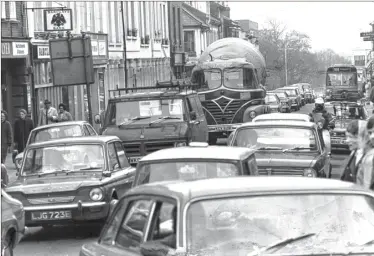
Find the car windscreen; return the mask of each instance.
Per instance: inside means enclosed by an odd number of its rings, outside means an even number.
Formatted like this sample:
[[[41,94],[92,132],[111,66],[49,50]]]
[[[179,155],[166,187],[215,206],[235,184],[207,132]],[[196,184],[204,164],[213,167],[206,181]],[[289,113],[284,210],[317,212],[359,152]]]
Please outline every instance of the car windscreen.
[[[42,142],[47,141],[53,139],[58,139],[70,137],[79,137],[83,136],[83,133],[80,125],[75,124],[73,125],[66,125],[62,126],[48,127],[41,129],[33,130],[30,135],[29,145],[30,144],[37,142]]]
[[[276,96],[272,95],[267,95],[265,98],[265,102],[268,103],[278,103],[277,98]]]
[[[260,126],[258,127],[249,127],[238,129],[233,142],[233,146],[245,147],[252,148],[259,150],[267,150],[271,148],[280,150],[284,150],[286,149],[290,150],[292,149],[304,152],[317,151],[318,147],[316,135],[313,130],[308,128],[288,127],[264,126]]]
[[[276,93],[278,97],[282,99],[286,99],[287,97],[286,93],[282,92],[278,92],[280,93]]]
[[[225,87],[235,89],[252,89],[256,88],[257,84],[257,82],[254,75],[253,69],[245,68],[225,68],[223,72],[224,74],[224,82],[223,82]]]
[[[25,155],[25,159],[22,171],[22,176],[37,175],[70,171],[77,171],[81,170],[90,171],[97,171],[102,170],[105,166],[103,146],[96,144],[80,144],[76,145],[59,145],[40,148],[33,148],[28,150]]]
[[[336,73],[329,73],[327,79],[327,85],[330,86],[353,86],[357,85],[356,82],[357,84],[355,73],[347,72],[341,73],[343,72],[338,72]]]
[[[217,160],[213,162],[195,161],[162,162],[158,163],[141,164],[140,168],[137,170],[139,177],[137,181],[137,185],[156,182],[174,180],[194,180],[212,178],[220,177],[224,177],[239,176],[239,171],[237,166],[235,163],[223,162]]]
[[[285,92],[288,94],[286,95],[293,96],[298,96],[296,94],[296,90],[292,89],[283,89],[285,90],[280,90]]]
[[[196,83],[200,85],[202,89],[215,89],[221,86],[222,81],[222,77],[221,70],[219,69],[214,68],[210,69],[201,69],[193,72],[191,79],[191,83]]]
[[[172,120],[184,120],[184,108],[182,99],[165,99],[145,100],[141,99],[141,100],[128,101],[122,102],[116,102],[111,104],[108,112],[109,120],[107,120],[109,124],[114,125],[114,124],[118,125],[126,123],[131,124],[131,123],[142,124],[147,124],[153,121],[161,118],[167,116],[171,118],[165,121]]]
[[[374,228],[374,198],[362,195],[346,194],[316,194],[312,193],[306,194],[295,194],[290,193],[283,195],[269,195],[217,198],[212,198],[192,203],[187,210],[186,218],[187,248],[191,248],[189,253],[200,255],[226,255],[245,256],[254,251],[259,247],[265,247],[289,238],[297,237],[310,233],[315,234],[301,240],[289,243],[277,248],[276,255],[284,253],[288,255],[309,255],[316,253],[334,253],[347,251],[352,252],[365,247],[374,248],[373,244],[365,246],[361,245],[373,240]]]

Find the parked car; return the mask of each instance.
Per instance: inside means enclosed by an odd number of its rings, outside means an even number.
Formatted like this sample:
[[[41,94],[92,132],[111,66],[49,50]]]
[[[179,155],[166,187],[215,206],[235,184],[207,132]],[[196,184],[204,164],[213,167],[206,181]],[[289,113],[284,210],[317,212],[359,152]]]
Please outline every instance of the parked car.
[[[1,194],[1,255],[4,256],[13,255],[13,250],[21,240],[24,235],[26,230],[25,225],[25,212],[23,206],[21,202],[13,198],[5,192],[2,185]]]
[[[181,147],[170,149],[159,150],[144,157],[138,162],[135,178],[133,185],[134,186],[161,181],[172,180],[190,180],[245,175],[258,175],[255,155],[255,151],[247,148],[230,148],[222,146],[210,146],[206,143],[192,143],[187,147]]]
[[[236,129],[230,142],[229,146],[249,147],[256,150],[256,159],[259,171],[259,175],[279,175],[317,177],[331,177],[332,166],[331,163],[331,154],[325,144],[322,133],[318,130],[318,126],[314,123],[308,122],[271,121],[273,122],[253,122],[244,124]]]
[[[234,177],[199,180],[189,182],[173,181],[143,185],[132,189],[121,199],[108,220],[98,240],[92,243],[83,244],[79,256],[104,255],[120,256],[125,255],[143,256],[165,255],[224,255],[231,256],[268,255],[275,252],[280,255],[321,255],[372,254],[374,249],[373,239],[374,229],[374,194],[354,184],[336,180],[314,179],[299,177]]]
[[[289,87],[293,87],[298,88],[298,92],[301,97],[301,104],[303,107],[306,103],[305,93],[305,89],[307,88],[309,84],[303,83],[299,83],[295,84],[289,85]]]
[[[187,145],[191,142],[208,142],[209,139],[207,122],[203,110],[198,94],[194,91],[190,90],[182,90],[178,87],[169,85],[168,90],[156,87],[151,87],[129,88],[135,91],[110,98],[101,130],[101,134],[118,136],[122,141],[131,165],[136,166],[140,158],[148,154],[161,149],[178,147]],[[97,123],[101,123],[99,115],[94,118]],[[122,89],[113,91],[120,94]],[[145,91],[139,92],[144,89]]]
[[[98,135],[94,128],[86,121],[71,121],[67,122],[55,123],[52,124],[40,126],[32,130],[30,134],[27,142],[26,147],[33,143],[47,141],[53,139],[58,139],[72,137],[90,136],[94,136]],[[16,155],[14,162],[17,170],[19,172],[22,162],[24,153],[22,152]]]
[[[269,94],[276,94],[280,100],[281,102],[281,108],[282,112],[290,113],[292,108],[292,100],[288,95],[286,92],[274,91],[270,91],[266,93]]]
[[[276,94],[267,93],[267,94],[265,98],[265,102],[270,108],[270,112],[273,113],[278,113],[282,111],[282,106],[281,102],[279,98]]]
[[[96,221],[103,222],[108,216],[111,201],[119,198],[130,188],[134,178],[135,170],[129,164],[121,142],[117,136],[94,136],[90,137],[67,138],[30,144],[26,149],[24,158],[17,180],[6,188],[6,192],[23,203],[26,214],[26,226],[47,226],[57,224],[66,224],[89,221]]]
[[[291,107],[297,111],[302,107],[302,98],[298,91],[298,88],[292,87],[284,87],[276,89],[276,91],[281,92],[286,92],[291,100],[292,100],[292,104]]]
[[[336,101],[338,102],[329,102],[325,103],[325,109],[332,115],[333,119],[333,127],[331,127],[330,132],[332,147],[335,150],[348,150],[349,148],[346,138],[346,128],[351,121],[356,120],[367,120],[370,116],[365,107],[365,105],[355,102]]]

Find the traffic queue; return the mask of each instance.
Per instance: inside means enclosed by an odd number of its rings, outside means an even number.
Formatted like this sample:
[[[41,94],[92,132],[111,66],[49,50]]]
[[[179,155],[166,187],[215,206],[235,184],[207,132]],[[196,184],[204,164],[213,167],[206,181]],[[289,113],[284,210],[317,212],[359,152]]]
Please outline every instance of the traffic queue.
[[[170,83],[151,88],[142,88],[135,92],[118,89],[110,100],[104,118],[95,115],[95,122],[102,125],[98,134],[88,122],[76,121],[51,124],[35,128],[30,134],[25,151],[15,158],[17,181],[8,184],[2,181],[2,205],[2,250],[11,253],[27,227],[40,226],[51,229],[55,225],[73,225],[89,222],[101,223],[103,228],[100,236],[95,243],[83,245],[79,255],[258,255],[278,253],[285,255],[374,253],[374,192],[356,184],[331,179],[331,150],[337,148],[345,150],[350,149],[344,129],[350,120],[365,121],[369,116],[363,104],[344,101],[322,103],[309,84],[298,84],[279,88],[266,94],[266,114],[251,116],[250,121],[231,125],[231,132],[227,139],[227,146],[209,145],[209,133],[208,116],[197,92],[180,84]],[[299,109],[306,104],[316,102],[312,114],[281,113]]]

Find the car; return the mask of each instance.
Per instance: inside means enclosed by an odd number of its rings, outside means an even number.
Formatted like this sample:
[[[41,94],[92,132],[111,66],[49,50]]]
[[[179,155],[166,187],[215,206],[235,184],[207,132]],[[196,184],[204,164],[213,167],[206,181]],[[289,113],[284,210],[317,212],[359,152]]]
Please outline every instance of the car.
[[[79,256],[104,255],[132,255],[136,256],[167,255],[223,255],[232,256],[267,255],[276,251],[276,255],[337,255],[373,253],[374,215],[374,193],[354,184],[337,180],[319,179],[311,179],[303,177],[233,177],[190,181],[191,182],[175,181],[155,183],[139,186],[129,191],[118,203],[103,229],[97,241],[85,244],[81,248]]]
[[[283,87],[275,90],[275,91],[280,92],[286,92],[289,97],[292,101],[292,103],[291,108],[295,109],[296,111],[300,110],[300,109],[302,105],[302,98],[298,90],[298,88],[292,87]]]
[[[275,94],[270,94],[267,93],[266,97],[265,95],[265,102],[270,108],[270,112],[273,113],[277,113],[282,112],[282,104],[279,97]]]
[[[135,169],[129,165],[121,140],[115,136],[92,136],[88,137],[67,138],[30,144],[25,150],[25,157],[16,181],[12,183],[6,188],[6,192],[23,203],[26,216],[25,222],[28,227],[35,226],[48,226],[59,224],[66,225],[83,222],[94,222],[103,223],[108,216],[112,200],[116,200],[130,188],[134,179]]]
[[[13,255],[13,251],[16,246],[21,240],[26,232],[25,221],[25,212],[22,204],[20,201],[13,198],[4,191],[2,183],[1,196],[1,256]]]
[[[306,103],[314,103],[315,100],[313,92],[311,89],[306,88],[304,91],[304,95]]]
[[[325,144],[322,133],[315,123],[296,121],[292,122],[286,121],[282,121],[262,122],[256,122],[246,123],[237,128],[228,146],[249,147],[256,150],[256,158],[259,175],[276,175],[318,177],[331,177],[332,168],[331,161],[331,154]]]
[[[270,91],[266,93],[270,95],[275,94],[276,94],[280,100],[281,102],[281,112],[291,113],[292,100],[288,95],[286,92],[272,91]]]
[[[92,136],[96,136],[98,135],[94,128],[86,121],[70,121],[66,122],[55,123],[41,126],[35,128],[31,131],[25,147],[32,143],[46,141],[46,140],[64,138],[71,137]],[[22,163],[24,152],[19,152],[21,153],[17,154],[14,161],[17,171],[19,171]]]
[[[294,87],[298,88],[298,91],[301,97],[301,102],[303,107],[306,103],[305,90],[306,89],[311,87],[310,84],[306,83],[298,83],[296,84],[289,85],[289,87]]]
[[[191,143],[190,146],[162,150],[149,154],[141,159],[138,163],[135,178],[133,185],[134,186],[161,181],[177,179],[188,180],[245,175],[258,175],[255,155],[255,151],[247,148],[230,148],[223,146],[210,146],[206,143]]]
[[[365,105],[356,102],[336,101],[334,102],[329,102],[325,103],[325,109],[332,115],[333,119],[333,125],[330,130],[331,142],[333,150],[341,150],[345,151],[349,149],[346,138],[346,128],[352,120],[367,120],[370,116],[365,106]]]
[[[172,84],[159,84],[155,87],[146,87],[123,89],[118,89],[110,92],[119,94],[109,99],[104,120],[100,134],[118,136],[122,141],[131,165],[136,166],[140,158],[148,154],[156,151],[162,149],[188,145],[191,142],[208,142],[209,138],[209,132],[207,123],[199,97],[195,91]],[[101,123],[99,115],[95,116],[95,122]],[[120,94],[123,91],[128,92],[127,94]]]

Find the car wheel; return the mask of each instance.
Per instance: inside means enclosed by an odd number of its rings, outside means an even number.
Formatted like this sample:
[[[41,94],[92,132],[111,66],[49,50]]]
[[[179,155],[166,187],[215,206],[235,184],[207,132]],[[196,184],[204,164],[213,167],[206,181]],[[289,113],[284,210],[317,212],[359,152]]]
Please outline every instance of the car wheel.
[[[13,248],[11,235],[8,234],[2,245],[2,249],[1,256],[13,256]]]
[[[332,164],[330,164],[329,167],[328,178],[331,179],[332,175]]]

